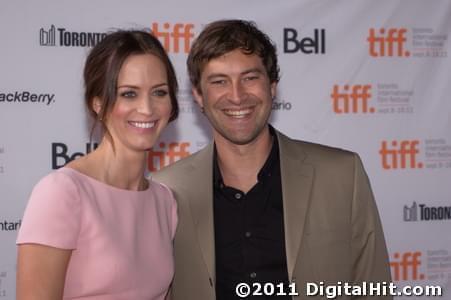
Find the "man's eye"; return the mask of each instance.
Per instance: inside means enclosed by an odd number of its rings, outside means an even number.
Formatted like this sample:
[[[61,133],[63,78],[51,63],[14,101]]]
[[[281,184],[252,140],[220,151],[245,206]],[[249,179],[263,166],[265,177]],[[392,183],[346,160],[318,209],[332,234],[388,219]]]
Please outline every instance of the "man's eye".
[[[211,81],[211,84],[217,85],[221,85],[225,84],[226,81],[224,80],[215,80]]]
[[[131,98],[136,97],[136,92],[132,91],[125,91],[120,94],[120,95],[125,98]]]
[[[259,78],[258,76],[248,76],[243,79],[246,81],[250,81],[255,80]]]

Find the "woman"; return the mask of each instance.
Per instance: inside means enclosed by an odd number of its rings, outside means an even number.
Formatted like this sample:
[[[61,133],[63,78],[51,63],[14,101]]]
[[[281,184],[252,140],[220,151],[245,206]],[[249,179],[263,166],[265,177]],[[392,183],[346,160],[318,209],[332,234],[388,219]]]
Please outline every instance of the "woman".
[[[84,71],[86,106],[104,130],[104,137],[96,150],[47,175],[34,188],[26,210],[18,237],[17,299],[165,299],[173,274],[172,240],[177,222],[175,201],[168,188],[145,178],[147,152],[155,143],[164,127],[178,116],[176,75],[173,68],[163,48],[157,39],[145,31],[117,31],[106,36],[104,40],[93,48],[87,59]]]

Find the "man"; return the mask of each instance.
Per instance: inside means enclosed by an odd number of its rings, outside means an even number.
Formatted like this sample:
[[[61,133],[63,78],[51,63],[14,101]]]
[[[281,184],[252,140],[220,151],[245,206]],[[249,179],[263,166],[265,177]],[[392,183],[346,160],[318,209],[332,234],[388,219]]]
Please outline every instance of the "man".
[[[240,299],[237,293],[245,292],[238,283],[247,283],[250,287],[250,299],[266,299],[267,294],[278,295],[277,299],[305,299],[307,282],[328,285],[344,283],[357,284],[364,282],[390,282],[390,277],[386,247],[380,222],[368,179],[358,156],[354,153],[319,145],[290,139],[269,125],[268,120],[279,77],[276,50],[269,38],[252,23],[239,20],[225,20],[209,23],[194,42],[188,58],[188,70],[193,89],[194,98],[213,127],[213,143],[195,154],[172,165],[156,174],[155,179],[167,184],[173,191],[178,202],[179,223],[175,239],[176,272],[172,290],[173,299],[179,300]]]

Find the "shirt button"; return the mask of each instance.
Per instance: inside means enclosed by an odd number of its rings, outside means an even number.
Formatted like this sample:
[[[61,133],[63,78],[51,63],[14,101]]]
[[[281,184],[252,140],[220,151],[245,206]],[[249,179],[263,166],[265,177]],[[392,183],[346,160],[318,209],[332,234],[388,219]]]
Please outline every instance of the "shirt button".
[[[236,199],[241,199],[242,195],[240,193],[236,193],[235,196]]]
[[[245,233],[245,237],[250,238],[252,234],[250,234],[252,233],[248,231],[246,232]]]
[[[255,279],[257,276],[258,275],[254,272],[253,272],[251,273],[250,274],[250,278]]]

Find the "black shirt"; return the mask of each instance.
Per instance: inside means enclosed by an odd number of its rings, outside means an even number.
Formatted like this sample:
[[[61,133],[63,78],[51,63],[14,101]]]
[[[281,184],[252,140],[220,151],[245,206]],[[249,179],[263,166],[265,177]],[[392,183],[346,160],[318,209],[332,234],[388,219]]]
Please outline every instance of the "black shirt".
[[[279,151],[277,139],[272,128],[270,130],[273,137],[273,143],[271,151],[264,165],[258,174],[258,182],[246,193],[232,187],[225,186],[223,182],[222,177],[217,161],[216,147],[214,153],[214,216],[216,267],[216,288],[217,300],[241,299],[235,294],[235,286],[242,281],[251,284],[257,282],[262,284],[270,282],[275,285],[288,282],[288,276],[286,260],[283,209]],[[255,297],[255,299],[265,299],[265,296]],[[276,299],[291,299],[280,296]],[[245,299],[254,299],[251,296]]]

